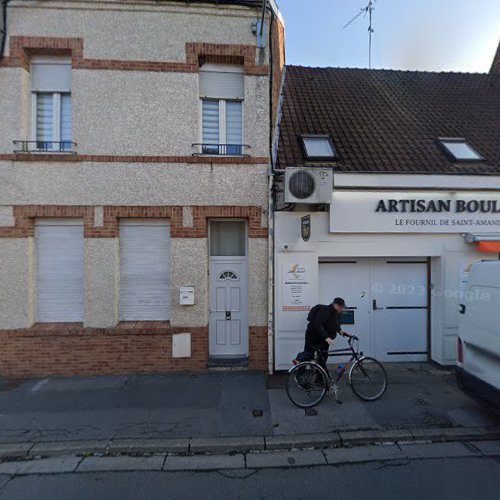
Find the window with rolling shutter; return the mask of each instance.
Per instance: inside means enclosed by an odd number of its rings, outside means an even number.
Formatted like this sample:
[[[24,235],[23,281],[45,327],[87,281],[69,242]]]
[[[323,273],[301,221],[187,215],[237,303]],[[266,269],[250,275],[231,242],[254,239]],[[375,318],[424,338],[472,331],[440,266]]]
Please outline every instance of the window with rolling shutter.
[[[33,119],[33,140],[36,146],[34,150],[45,151],[56,151],[60,152],[71,151],[73,147],[72,126],[71,79],[71,64],[69,60],[57,58],[34,58],[31,63],[31,76]]]
[[[120,227],[120,320],[125,321],[166,321],[170,319],[170,227],[167,221],[161,220],[130,220],[122,220]]]
[[[240,155],[244,154],[243,135],[243,115],[244,81],[243,68],[236,66],[205,64],[200,71],[200,95],[202,106],[202,140],[201,153],[217,155]]]
[[[57,220],[37,220],[35,228],[36,267],[36,322],[82,322],[84,315],[84,253],[83,220]]]

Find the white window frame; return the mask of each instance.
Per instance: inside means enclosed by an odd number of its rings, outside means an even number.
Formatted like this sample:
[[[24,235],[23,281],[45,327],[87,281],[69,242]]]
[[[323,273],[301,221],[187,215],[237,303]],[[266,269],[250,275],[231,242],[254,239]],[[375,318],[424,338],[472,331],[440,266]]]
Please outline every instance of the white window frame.
[[[217,97],[200,96],[199,115],[199,130],[200,144],[205,144],[203,138],[203,100],[218,101],[219,103],[219,144],[227,145],[226,128],[226,102],[241,102],[241,153],[238,155],[230,154],[225,156],[245,156],[245,139],[245,100],[241,99]],[[205,63],[200,70],[200,72],[205,71],[233,73],[241,73],[244,71],[242,67],[228,64]],[[203,145],[201,149],[202,156],[224,156],[224,155],[209,153],[203,153]]]
[[[70,153],[74,153],[73,148],[74,144],[73,137],[73,115],[71,126],[71,141],[66,141],[72,143],[71,147],[67,149],[61,149],[61,95],[69,95],[72,103],[72,88],[69,92],[53,91],[55,92],[31,90],[31,141],[35,143],[34,152],[46,152],[38,149],[37,143],[42,141],[37,141],[37,100],[39,94],[52,94],[52,142],[59,142],[60,148],[53,152]],[[31,60],[32,63],[52,63],[57,62],[61,64],[67,64],[72,62],[66,58],[54,57],[38,57]]]
[[[228,156],[243,156],[245,152],[244,138],[245,134],[244,126],[245,120],[244,113],[245,111],[244,100],[232,99],[223,99],[204,97],[200,99],[200,143],[205,145],[203,137],[203,101],[215,101],[219,103],[219,145],[227,145],[226,126],[226,102],[240,102],[242,107],[241,112],[241,148],[241,154],[232,154]],[[203,156],[215,156],[211,153],[203,153]],[[217,156],[223,156],[225,155],[219,154]],[[205,144],[209,146],[209,143]]]

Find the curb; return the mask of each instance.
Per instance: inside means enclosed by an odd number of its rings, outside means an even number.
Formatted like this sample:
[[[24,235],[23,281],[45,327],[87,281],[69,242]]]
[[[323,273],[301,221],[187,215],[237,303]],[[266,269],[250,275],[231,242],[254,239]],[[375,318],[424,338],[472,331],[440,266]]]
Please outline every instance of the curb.
[[[421,443],[437,443],[459,441],[484,441],[500,439],[500,428],[476,427],[456,427],[454,428],[444,428],[381,430],[344,431],[321,434],[310,434],[267,436],[224,437],[210,438],[138,439],[92,440],[86,441],[32,442],[0,444],[0,461],[7,461],[68,455],[91,456],[135,455],[140,456],[162,453],[185,455],[215,454],[214,455],[282,450],[309,449],[348,448],[370,445]]]

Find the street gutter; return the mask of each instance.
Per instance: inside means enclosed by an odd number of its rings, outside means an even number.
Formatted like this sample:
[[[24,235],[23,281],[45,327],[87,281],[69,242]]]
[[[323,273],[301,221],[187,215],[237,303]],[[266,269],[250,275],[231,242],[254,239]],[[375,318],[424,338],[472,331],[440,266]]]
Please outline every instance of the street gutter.
[[[344,431],[320,434],[202,438],[150,439],[142,439],[138,438],[105,440],[42,442],[0,443],[0,462],[71,455],[87,457],[92,456],[114,456],[118,455],[135,456],[144,456],[161,453],[189,456],[194,455],[213,455],[287,450],[348,448],[371,445],[387,445],[417,443],[431,443],[481,441],[496,440],[500,439],[500,428],[482,427],[452,427],[450,428],[427,428],[386,430]]]

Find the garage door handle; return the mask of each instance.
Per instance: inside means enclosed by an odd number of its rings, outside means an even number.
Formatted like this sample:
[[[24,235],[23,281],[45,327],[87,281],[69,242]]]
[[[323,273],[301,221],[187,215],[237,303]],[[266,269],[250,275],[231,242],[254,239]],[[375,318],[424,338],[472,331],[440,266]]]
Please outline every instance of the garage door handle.
[[[226,311],[225,314],[225,319],[227,320],[231,320],[231,311]]]
[[[375,299],[373,299],[372,304],[372,308],[374,311],[383,309],[385,308],[377,307],[377,303]]]

